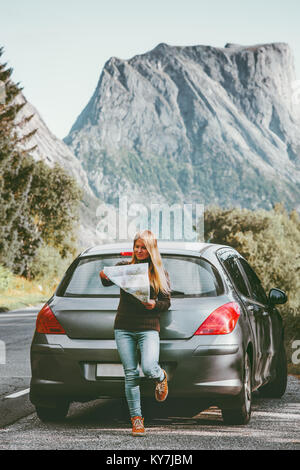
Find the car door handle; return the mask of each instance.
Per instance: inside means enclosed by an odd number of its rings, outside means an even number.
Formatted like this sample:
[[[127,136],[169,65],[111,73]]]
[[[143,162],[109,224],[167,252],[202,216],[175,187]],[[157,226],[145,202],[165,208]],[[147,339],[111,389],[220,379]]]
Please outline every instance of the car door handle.
[[[253,314],[254,317],[257,318],[261,317],[261,310],[256,306],[252,305],[248,305],[247,308],[250,313]]]

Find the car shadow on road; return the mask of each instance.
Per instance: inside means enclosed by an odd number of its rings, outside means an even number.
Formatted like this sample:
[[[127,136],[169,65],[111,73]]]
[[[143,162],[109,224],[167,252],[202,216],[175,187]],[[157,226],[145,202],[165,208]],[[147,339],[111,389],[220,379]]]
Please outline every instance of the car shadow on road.
[[[201,424],[218,425],[223,423],[220,409],[216,407],[211,407],[207,410],[207,405],[203,404],[199,404],[198,400],[190,399],[168,399],[163,403],[157,403],[154,398],[142,398],[142,412],[148,427],[163,425],[194,425]],[[101,426],[106,427],[117,427],[130,424],[130,417],[127,403],[125,398],[123,399],[103,399],[81,404],[76,403],[71,405],[67,418],[60,424],[69,428],[86,427],[97,427]]]
[[[210,406],[206,403],[193,398],[167,398],[166,402],[160,403],[156,402],[155,398],[142,397],[142,411],[147,427],[163,425],[181,425],[222,426],[223,422],[221,410],[215,406]],[[125,398],[119,399],[100,399],[84,403],[73,403],[71,404],[67,418],[59,423],[55,423],[55,426],[60,425],[69,428],[87,427],[100,428],[113,427],[117,428],[124,425],[128,426],[130,422],[130,417],[127,403]],[[253,407],[255,409],[260,400],[259,395],[254,391],[253,398]]]

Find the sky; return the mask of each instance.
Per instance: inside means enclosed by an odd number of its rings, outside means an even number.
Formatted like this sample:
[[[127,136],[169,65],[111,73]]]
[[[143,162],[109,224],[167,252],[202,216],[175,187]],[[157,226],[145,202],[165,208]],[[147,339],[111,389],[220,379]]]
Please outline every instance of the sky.
[[[77,117],[89,101],[96,87],[105,63],[112,56],[127,60],[152,49],[162,42],[175,46],[208,45],[222,48],[228,42],[246,45],[275,42],[286,42],[291,48],[295,59],[296,78],[300,80],[300,0],[150,0],[12,0],[8,1],[0,0],[0,45],[5,49],[0,61],[13,69],[12,79],[20,85],[26,98],[38,111],[51,131],[61,139],[68,134]]]

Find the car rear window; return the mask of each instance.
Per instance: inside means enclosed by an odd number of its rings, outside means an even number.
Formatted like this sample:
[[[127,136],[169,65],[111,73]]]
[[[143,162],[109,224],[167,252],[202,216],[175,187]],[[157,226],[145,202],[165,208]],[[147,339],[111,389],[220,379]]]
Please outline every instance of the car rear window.
[[[221,279],[215,267],[206,261],[200,258],[181,256],[162,255],[163,265],[169,274],[172,291],[172,296],[196,297],[220,295],[223,291],[223,287]],[[114,266],[121,261],[130,261],[132,257],[120,256],[92,256],[79,259],[74,268],[67,275],[62,282],[61,288],[58,288],[56,295],[69,296],[92,296],[101,297],[114,296],[118,297],[120,293],[120,287],[113,285],[107,287],[103,286],[99,274],[102,269],[106,266]]]

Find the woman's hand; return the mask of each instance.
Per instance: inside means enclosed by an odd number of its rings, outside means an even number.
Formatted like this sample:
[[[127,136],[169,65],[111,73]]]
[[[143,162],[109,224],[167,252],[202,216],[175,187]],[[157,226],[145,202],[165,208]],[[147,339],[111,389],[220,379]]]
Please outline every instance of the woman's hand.
[[[152,299],[150,299],[149,302],[142,302],[144,306],[148,309],[153,309],[155,307],[156,303],[156,301]]]
[[[102,279],[110,280],[109,279],[108,277],[107,277],[103,271],[102,269],[102,272],[101,270],[99,274]]]

